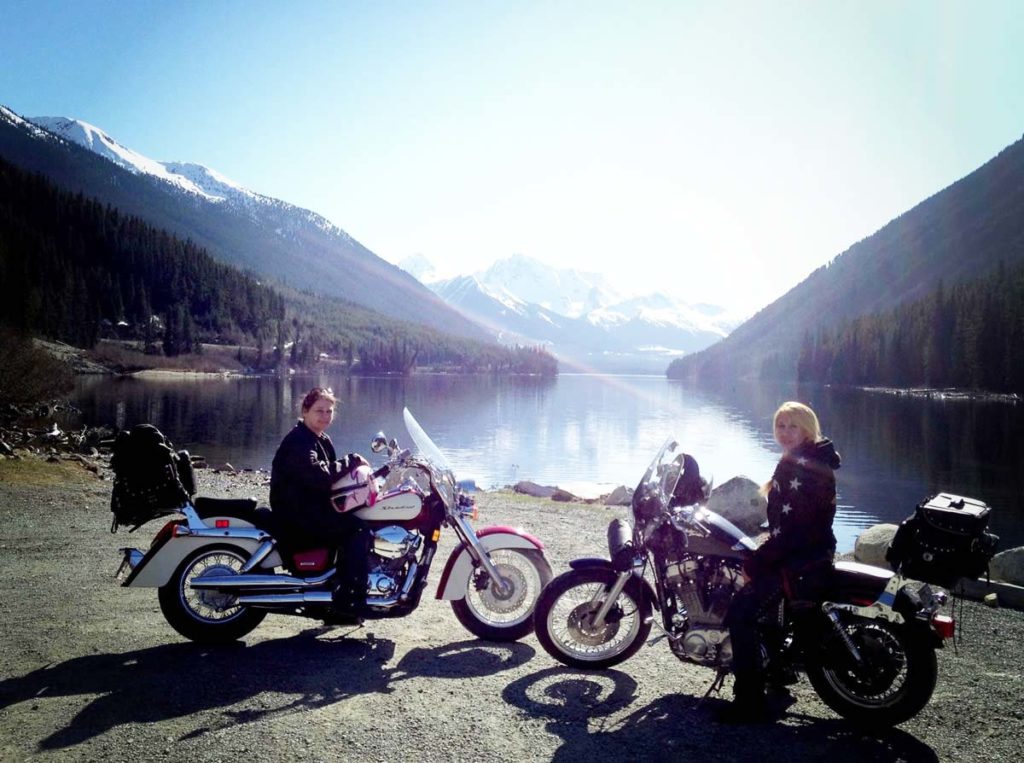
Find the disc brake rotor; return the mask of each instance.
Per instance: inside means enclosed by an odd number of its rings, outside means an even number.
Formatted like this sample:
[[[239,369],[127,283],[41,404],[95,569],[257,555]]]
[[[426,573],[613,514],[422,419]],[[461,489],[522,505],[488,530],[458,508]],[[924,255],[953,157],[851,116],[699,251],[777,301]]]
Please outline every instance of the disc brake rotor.
[[[589,646],[599,646],[606,643],[614,638],[619,629],[619,622],[617,617],[613,617],[617,608],[613,608],[608,614],[603,625],[598,628],[593,623],[593,619],[601,605],[589,602],[585,602],[575,607],[569,614],[567,620],[568,631],[576,642]]]
[[[523,571],[516,566],[498,563],[495,568],[505,583],[504,589],[499,591],[497,586],[487,578],[486,573],[479,572],[476,583],[480,598],[485,604],[489,610],[502,613],[515,611],[521,606],[527,594],[527,582]]]

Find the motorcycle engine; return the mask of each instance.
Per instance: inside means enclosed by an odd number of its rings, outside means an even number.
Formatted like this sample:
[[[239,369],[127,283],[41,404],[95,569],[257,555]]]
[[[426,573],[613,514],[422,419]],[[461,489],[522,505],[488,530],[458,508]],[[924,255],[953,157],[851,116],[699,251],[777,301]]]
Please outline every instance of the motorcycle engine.
[[[742,584],[742,579],[737,571],[710,558],[686,557],[665,567],[665,584],[675,599],[677,610],[672,619],[675,628],[670,640],[673,652],[681,659],[712,666],[726,666],[731,663],[732,652],[728,629],[724,621],[733,596]]]
[[[369,560],[368,581],[368,592],[371,597],[386,597],[396,592],[404,579],[408,563],[421,545],[422,537],[419,533],[409,531],[399,526],[388,526],[373,532],[373,544]]]

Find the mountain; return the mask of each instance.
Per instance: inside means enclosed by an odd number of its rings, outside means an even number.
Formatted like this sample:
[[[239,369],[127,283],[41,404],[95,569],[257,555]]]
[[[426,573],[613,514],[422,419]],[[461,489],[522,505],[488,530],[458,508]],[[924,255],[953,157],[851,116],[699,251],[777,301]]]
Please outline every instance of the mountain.
[[[600,277],[569,270],[556,270],[529,258],[518,256],[499,262],[480,274],[431,283],[431,287],[449,304],[488,329],[494,337],[504,344],[544,344],[569,368],[600,371],[662,373],[670,359],[699,350],[724,337],[733,326],[720,308],[687,305],[662,293],[616,300],[613,290]],[[563,309],[564,313],[551,307],[552,303]]]
[[[298,289],[341,299],[449,333],[476,339],[487,339],[487,333],[450,307],[409,274],[378,257],[331,222],[310,211],[247,190],[209,169],[196,164],[153,161],[123,146],[99,129],[81,121],[55,117],[38,118],[38,124],[0,106],[0,156],[25,170],[40,173],[64,189],[79,192],[193,242],[223,262]]]
[[[567,317],[576,318],[621,298],[620,293],[609,284],[603,276],[570,269],[557,269],[523,255],[514,255],[494,263],[486,270],[476,276],[480,283],[494,294],[503,293],[514,299],[533,304]]]
[[[1000,267],[1024,262],[1024,139],[1015,142],[982,166],[888,223],[874,234],[850,247],[731,333],[725,340],[695,355],[672,362],[668,372],[671,377],[713,382],[742,377],[794,379],[800,345],[804,338],[822,328],[838,326],[859,316],[881,313],[923,297],[941,288],[975,279]]]

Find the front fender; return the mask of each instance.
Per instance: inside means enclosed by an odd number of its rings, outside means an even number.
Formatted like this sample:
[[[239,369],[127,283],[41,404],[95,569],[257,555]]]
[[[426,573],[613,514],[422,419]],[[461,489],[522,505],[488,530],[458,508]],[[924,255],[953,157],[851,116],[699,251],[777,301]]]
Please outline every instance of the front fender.
[[[466,545],[462,544],[452,552],[448,559],[438,585],[436,598],[444,600],[464,599],[474,569],[473,560]],[[500,549],[518,549],[539,551],[543,553],[543,544],[536,538],[521,529],[501,526],[484,528],[476,534],[484,549],[489,552]]]
[[[229,545],[237,547],[251,555],[260,547],[261,541],[255,538],[237,535],[230,530],[226,530],[215,537],[176,537],[170,532],[161,531],[153,544],[127,577],[122,585],[126,587],[162,587],[169,582],[174,572],[184,559],[202,547],[213,545]],[[259,567],[264,568],[272,567],[283,563],[276,550]],[[252,525],[230,517],[234,529],[247,530],[254,529]],[[209,521],[214,524],[215,517]]]
[[[617,576],[619,572],[615,570],[612,562],[607,559],[596,557],[586,557],[570,561],[569,565],[572,570],[604,569]],[[660,602],[648,580],[635,572],[632,579],[640,586],[642,593],[654,609],[661,610]]]

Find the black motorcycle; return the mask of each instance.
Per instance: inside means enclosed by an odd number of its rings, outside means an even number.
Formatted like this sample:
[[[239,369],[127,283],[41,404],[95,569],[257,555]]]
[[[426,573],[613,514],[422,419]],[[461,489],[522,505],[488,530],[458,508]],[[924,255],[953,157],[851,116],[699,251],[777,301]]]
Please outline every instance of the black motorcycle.
[[[617,518],[607,529],[610,558],[578,558],[543,590],[535,610],[535,630],[542,647],[558,661],[576,668],[602,669],[618,664],[635,654],[651,632],[655,608],[672,652],[680,659],[717,670],[711,691],[720,687],[732,664],[732,649],[725,619],[733,598],[746,582],[741,566],[757,545],[729,520],[702,506],[707,493],[696,462],[671,439],[664,444],[640,481],[632,500],[633,525]],[[954,619],[938,612],[947,594],[880,568],[857,563],[837,562],[828,577],[824,595],[807,602],[792,593],[781,595],[777,605],[767,607],[757,624],[765,674],[794,678],[797,671],[805,672],[822,700],[840,715],[863,725],[882,727],[898,724],[916,715],[931,698],[937,678],[936,649],[954,634]]]

